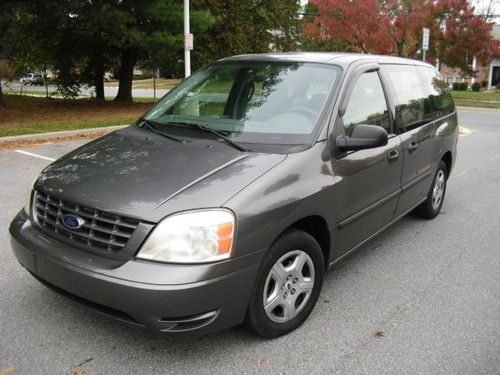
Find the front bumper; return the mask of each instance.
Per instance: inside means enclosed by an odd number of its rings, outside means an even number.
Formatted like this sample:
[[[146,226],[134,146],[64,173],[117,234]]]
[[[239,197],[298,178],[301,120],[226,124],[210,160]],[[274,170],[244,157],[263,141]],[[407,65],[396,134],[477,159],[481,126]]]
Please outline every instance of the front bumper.
[[[263,251],[246,256],[218,263],[198,265],[164,264],[132,259],[123,263],[97,256],[70,246],[37,230],[22,210],[10,225],[11,243],[15,256],[24,267],[38,279],[51,288],[101,313],[127,323],[156,331],[169,332],[195,331],[199,333],[212,332],[240,324],[244,318]]]

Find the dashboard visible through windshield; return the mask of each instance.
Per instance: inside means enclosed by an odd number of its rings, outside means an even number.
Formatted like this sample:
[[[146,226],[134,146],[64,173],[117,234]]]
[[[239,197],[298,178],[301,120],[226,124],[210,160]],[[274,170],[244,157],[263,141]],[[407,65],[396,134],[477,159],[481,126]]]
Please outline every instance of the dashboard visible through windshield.
[[[213,129],[240,143],[250,143],[291,145],[308,143],[315,132],[319,117],[338,78],[340,71],[339,67],[332,65],[296,62],[254,61],[238,61],[217,63],[203,68],[180,84],[170,92],[145,115],[145,119],[163,125],[175,124],[200,125]]]

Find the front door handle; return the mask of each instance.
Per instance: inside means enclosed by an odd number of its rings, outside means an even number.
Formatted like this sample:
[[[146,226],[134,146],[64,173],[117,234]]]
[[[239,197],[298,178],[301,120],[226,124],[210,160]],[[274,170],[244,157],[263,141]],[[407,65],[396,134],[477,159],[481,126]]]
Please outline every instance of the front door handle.
[[[395,150],[392,150],[389,154],[387,158],[388,158],[389,162],[396,161],[399,157],[399,152]]]
[[[414,141],[410,142],[410,143],[408,147],[408,151],[411,152],[415,151],[418,147],[418,143]]]

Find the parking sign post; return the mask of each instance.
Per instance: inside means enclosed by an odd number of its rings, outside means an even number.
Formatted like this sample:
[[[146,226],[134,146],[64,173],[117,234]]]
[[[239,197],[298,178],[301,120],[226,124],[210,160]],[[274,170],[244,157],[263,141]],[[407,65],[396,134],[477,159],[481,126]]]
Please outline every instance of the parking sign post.
[[[428,28],[422,28],[422,61],[424,61],[425,63],[426,57],[426,52],[429,48],[429,43],[430,29]]]

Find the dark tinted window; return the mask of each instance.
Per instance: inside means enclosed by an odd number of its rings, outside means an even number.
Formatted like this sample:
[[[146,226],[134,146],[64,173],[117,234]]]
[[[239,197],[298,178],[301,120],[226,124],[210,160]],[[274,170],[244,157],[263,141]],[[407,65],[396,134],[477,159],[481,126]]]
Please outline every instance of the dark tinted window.
[[[422,78],[428,95],[425,101],[425,118],[430,121],[437,118],[441,117],[454,111],[454,104],[450,93],[448,92],[448,88],[446,82],[441,77],[438,71],[434,69],[426,67],[417,67],[418,70]]]
[[[385,65],[383,69],[394,89],[395,109],[395,118],[397,128],[401,130],[409,130],[417,127],[427,122],[425,118],[425,102],[427,95],[424,93],[421,79],[415,67],[408,65]]]
[[[343,120],[346,135],[350,136],[355,125],[360,124],[376,125],[382,127],[390,133],[390,125],[387,104],[385,98],[383,89],[379,78],[377,72],[369,72],[360,76],[353,89],[344,115]]]

